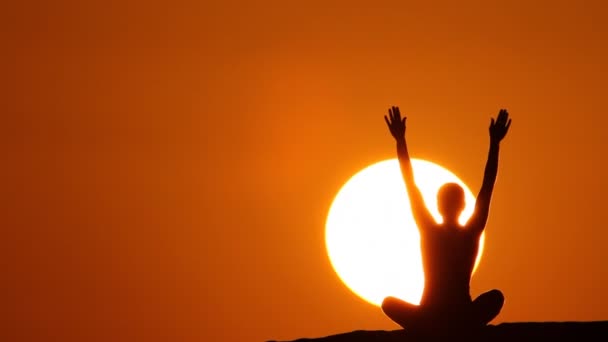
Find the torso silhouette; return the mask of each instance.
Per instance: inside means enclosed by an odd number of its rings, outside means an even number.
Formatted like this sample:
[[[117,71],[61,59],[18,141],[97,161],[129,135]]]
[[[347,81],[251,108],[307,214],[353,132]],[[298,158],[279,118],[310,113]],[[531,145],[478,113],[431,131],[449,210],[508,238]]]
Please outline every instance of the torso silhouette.
[[[420,303],[422,307],[441,309],[447,306],[451,307],[464,305],[471,302],[469,287],[470,279],[474,266],[479,246],[479,235],[466,228],[438,225],[421,230],[421,246],[425,283],[423,295]]]

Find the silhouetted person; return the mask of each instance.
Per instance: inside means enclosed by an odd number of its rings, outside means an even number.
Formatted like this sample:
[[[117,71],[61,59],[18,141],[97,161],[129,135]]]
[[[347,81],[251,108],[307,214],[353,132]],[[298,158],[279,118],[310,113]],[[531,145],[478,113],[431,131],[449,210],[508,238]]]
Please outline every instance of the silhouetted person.
[[[436,330],[447,329],[467,329],[484,326],[497,316],[503,306],[504,298],[500,290],[492,290],[481,295],[473,301],[470,296],[469,285],[478,250],[480,237],[485,227],[489,212],[491,197],[497,173],[498,166],[499,144],[508,131],[511,121],[506,110],[501,109],[496,120],[492,118],[489,129],[490,137],[490,148],[482,186],[476,201],[474,213],[464,226],[459,224],[458,219],[465,206],[464,190],[457,184],[449,183],[442,186],[438,192],[437,198],[439,211],[443,218],[443,223],[438,224],[427,209],[420,191],[416,186],[405,139],[406,117],[402,118],[398,107],[392,107],[385,119],[392,135],[396,139],[398,158],[410,201],[412,213],[420,232],[420,239],[425,285],[420,305],[413,305],[394,297],[386,297],[381,305],[384,313],[394,321],[406,329]]]

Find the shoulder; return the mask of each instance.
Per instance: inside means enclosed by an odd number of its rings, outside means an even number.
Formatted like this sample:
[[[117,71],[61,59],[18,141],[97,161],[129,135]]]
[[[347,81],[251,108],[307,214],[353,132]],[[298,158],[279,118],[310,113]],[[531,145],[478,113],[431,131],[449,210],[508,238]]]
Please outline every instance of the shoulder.
[[[470,235],[474,237],[479,237],[482,233],[484,229],[484,226],[479,224],[473,223],[472,223],[465,225],[463,230],[467,233],[466,234]]]
[[[423,223],[425,224],[419,223],[417,223],[418,229],[419,230],[421,234],[430,234],[441,231],[440,230],[440,225],[438,224],[433,220],[431,221]]]

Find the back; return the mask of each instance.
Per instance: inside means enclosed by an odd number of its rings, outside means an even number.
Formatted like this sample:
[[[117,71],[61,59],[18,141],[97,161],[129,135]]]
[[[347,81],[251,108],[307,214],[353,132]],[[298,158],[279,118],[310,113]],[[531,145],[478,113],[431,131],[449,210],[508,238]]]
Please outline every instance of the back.
[[[479,246],[479,234],[471,230],[460,227],[447,227],[438,225],[430,229],[421,231],[421,242],[422,260],[425,277],[425,286],[421,304],[434,306],[448,304],[470,303],[469,285],[470,279],[474,266]]]

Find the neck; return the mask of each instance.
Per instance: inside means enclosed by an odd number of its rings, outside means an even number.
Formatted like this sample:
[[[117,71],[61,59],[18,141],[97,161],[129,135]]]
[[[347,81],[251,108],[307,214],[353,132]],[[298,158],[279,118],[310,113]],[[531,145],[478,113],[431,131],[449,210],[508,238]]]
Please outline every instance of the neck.
[[[459,225],[458,218],[444,218],[443,224],[446,225],[454,226],[458,226]]]

